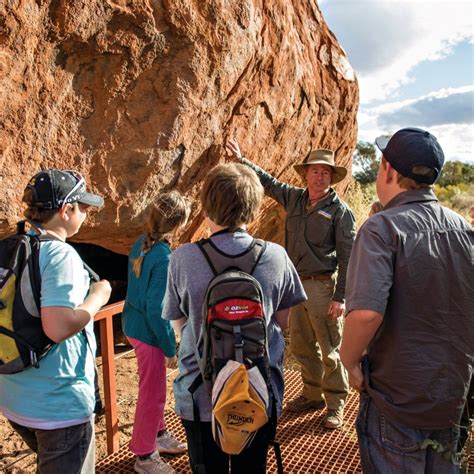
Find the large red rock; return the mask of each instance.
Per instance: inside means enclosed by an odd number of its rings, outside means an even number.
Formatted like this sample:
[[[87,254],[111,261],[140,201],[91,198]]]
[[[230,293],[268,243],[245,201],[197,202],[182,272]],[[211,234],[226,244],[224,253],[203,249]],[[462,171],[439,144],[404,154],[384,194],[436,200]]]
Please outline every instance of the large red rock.
[[[142,212],[160,191],[175,187],[195,198],[208,169],[224,160],[223,143],[229,137],[237,137],[247,156],[283,180],[298,182],[292,166],[316,146],[336,149],[338,164],[349,165],[356,139],[357,83],[346,57],[313,0],[243,0],[232,2],[220,0],[74,0],[4,0],[0,6],[0,90],[1,94],[0,121],[1,170],[0,175],[0,235],[8,234],[21,214],[21,193],[29,177],[43,167],[74,168],[84,173],[92,190],[105,196],[106,207],[92,215],[77,238],[125,253],[141,228]],[[268,199],[254,228],[260,236],[282,241],[282,211]],[[205,233],[199,202],[195,203],[192,221],[181,237],[183,241]],[[343,192],[347,182],[338,187]]]

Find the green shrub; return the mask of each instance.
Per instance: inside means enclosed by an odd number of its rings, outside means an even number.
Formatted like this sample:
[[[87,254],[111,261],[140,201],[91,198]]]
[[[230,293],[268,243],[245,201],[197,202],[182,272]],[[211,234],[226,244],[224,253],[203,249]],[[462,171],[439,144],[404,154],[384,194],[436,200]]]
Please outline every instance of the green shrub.
[[[441,186],[437,184],[434,187],[434,191],[441,204],[451,209],[460,214],[470,222],[469,211],[474,205],[474,184],[462,183],[455,185]],[[378,199],[376,194],[375,183],[363,185],[353,179],[345,196],[345,200],[356,216],[357,230],[368,217],[370,209],[372,203]]]
[[[474,184],[462,183],[455,185],[449,185],[444,187],[439,185],[435,185],[435,192],[441,204],[457,212],[467,219],[470,222],[469,212],[472,206],[474,206]]]

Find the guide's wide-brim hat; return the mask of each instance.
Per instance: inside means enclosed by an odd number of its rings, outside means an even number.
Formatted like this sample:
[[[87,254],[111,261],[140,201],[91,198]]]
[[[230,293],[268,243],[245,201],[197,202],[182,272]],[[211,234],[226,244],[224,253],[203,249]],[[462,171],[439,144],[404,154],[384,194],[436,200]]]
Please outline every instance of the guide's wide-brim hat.
[[[321,164],[326,165],[331,167],[333,171],[332,176],[331,184],[335,184],[343,180],[347,175],[347,169],[344,167],[335,165],[334,157],[334,153],[332,150],[324,149],[319,149],[311,151],[311,152],[302,163],[294,165],[294,169],[296,170],[298,174],[304,178],[306,177],[306,171],[308,166],[312,165]]]

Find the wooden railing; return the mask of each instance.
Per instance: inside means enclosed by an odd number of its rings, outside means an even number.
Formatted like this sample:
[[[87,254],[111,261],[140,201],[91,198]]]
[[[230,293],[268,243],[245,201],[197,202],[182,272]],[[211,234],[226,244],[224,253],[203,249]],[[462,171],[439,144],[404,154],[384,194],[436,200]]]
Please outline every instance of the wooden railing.
[[[99,321],[100,327],[100,337],[101,351],[103,366],[103,379],[106,425],[107,449],[109,455],[119,450],[119,435],[117,409],[116,380],[115,375],[114,343],[113,322],[113,317],[122,312],[124,304],[124,300],[104,307],[95,316],[95,321]]]

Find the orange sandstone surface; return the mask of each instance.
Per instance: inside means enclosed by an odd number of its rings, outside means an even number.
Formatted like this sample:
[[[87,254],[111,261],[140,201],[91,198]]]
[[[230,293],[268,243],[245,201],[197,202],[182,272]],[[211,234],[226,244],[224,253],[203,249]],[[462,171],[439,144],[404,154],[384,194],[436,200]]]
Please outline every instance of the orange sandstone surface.
[[[97,244],[124,254],[139,232],[144,210],[160,191],[176,188],[195,199],[208,170],[225,159],[223,145],[228,137],[238,138],[245,155],[280,179],[298,184],[292,165],[317,146],[335,150],[337,164],[349,166],[356,140],[357,82],[347,58],[325,22],[314,0],[240,0],[233,2],[213,0],[3,0],[0,5],[0,236],[10,233],[22,213],[21,195],[29,177],[42,168],[53,167],[79,170],[86,178],[92,191],[105,196],[105,208],[92,214],[76,240]],[[284,212],[268,198],[252,230],[261,237],[282,242]],[[206,233],[198,200],[194,201],[192,221],[179,237],[183,242]],[[347,185],[347,179],[337,187],[343,193]]]

